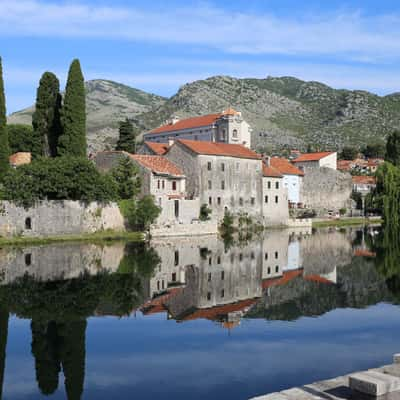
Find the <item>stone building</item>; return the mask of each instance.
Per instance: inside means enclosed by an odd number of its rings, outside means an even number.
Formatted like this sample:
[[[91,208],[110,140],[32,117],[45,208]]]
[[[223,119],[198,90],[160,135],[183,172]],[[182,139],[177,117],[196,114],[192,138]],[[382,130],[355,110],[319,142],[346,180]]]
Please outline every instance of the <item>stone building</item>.
[[[310,153],[302,154],[298,157],[292,161],[296,166],[304,171],[308,168],[323,168],[321,167],[330,168],[336,170],[337,168],[337,152],[319,152],[317,153]]]
[[[292,164],[291,162],[284,158],[277,157],[273,157],[269,159],[270,166],[277,170],[282,176],[283,181],[283,185],[287,190],[288,201],[290,206],[296,206],[301,202],[301,198],[300,194],[304,175],[304,172]]]
[[[288,191],[283,182],[283,175],[275,168],[270,165],[269,158],[263,164],[262,193],[262,200],[263,208],[262,206],[263,221],[265,225],[276,225],[283,224],[289,219],[288,206]]]
[[[187,195],[192,198],[200,197],[200,203],[208,205],[211,209],[213,218],[221,219],[226,210],[236,214],[245,213],[260,220],[262,216],[262,158],[256,153],[240,145],[210,142],[206,142],[187,140],[178,140],[171,147],[166,155],[166,157],[180,167],[187,178]]]
[[[170,140],[186,139],[198,141],[217,142],[233,144],[240,144],[249,148],[251,147],[251,130],[248,123],[242,117],[241,113],[230,108],[220,113],[206,115],[184,119],[179,119],[178,117],[174,117],[164,125],[144,134],[144,138],[145,142],[169,143]]]
[[[94,160],[99,170],[105,172],[117,166],[122,157],[126,157],[139,167],[141,174],[141,196],[149,195],[153,196],[157,205],[161,208],[161,213],[156,221],[155,225],[169,225],[180,224],[187,225],[198,219],[200,209],[199,200],[193,196],[188,200],[186,193],[186,177],[180,168],[171,161],[163,156],[130,154],[125,152],[113,151],[107,151],[96,153]]]

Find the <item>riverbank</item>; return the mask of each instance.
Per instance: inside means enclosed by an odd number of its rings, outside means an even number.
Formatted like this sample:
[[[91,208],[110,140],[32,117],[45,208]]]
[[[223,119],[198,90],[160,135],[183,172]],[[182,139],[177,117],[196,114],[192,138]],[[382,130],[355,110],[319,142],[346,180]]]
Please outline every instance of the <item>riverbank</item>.
[[[144,234],[140,232],[123,232],[107,230],[93,233],[74,235],[67,235],[39,237],[34,237],[18,236],[7,238],[0,238],[0,246],[11,246],[34,245],[45,245],[54,243],[71,242],[75,242],[77,243],[82,242],[97,243],[119,241],[131,241],[135,242],[142,241],[144,237]]]
[[[318,382],[300,387],[260,396],[254,397],[249,400],[298,400],[303,399],[316,400],[327,399],[325,400],[366,399],[390,399],[394,400],[400,398],[400,355],[394,355],[392,364],[362,372],[358,372],[328,380]]]
[[[336,219],[316,220],[312,221],[312,227],[318,228],[319,227],[341,227],[346,226],[367,225],[376,224],[378,225],[382,223],[382,218],[373,218],[351,217]]]

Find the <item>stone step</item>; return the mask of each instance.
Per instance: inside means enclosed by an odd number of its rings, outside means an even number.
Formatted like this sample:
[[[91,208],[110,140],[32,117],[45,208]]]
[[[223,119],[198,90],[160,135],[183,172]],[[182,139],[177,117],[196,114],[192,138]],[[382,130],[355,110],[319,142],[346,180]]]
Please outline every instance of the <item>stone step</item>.
[[[353,374],[349,376],[349,387],[353,390],[373,396],[380,396],[396,391],[400,390],[400,378],[395,377],[390,375],[379,372],[371,371],[366,371]]]

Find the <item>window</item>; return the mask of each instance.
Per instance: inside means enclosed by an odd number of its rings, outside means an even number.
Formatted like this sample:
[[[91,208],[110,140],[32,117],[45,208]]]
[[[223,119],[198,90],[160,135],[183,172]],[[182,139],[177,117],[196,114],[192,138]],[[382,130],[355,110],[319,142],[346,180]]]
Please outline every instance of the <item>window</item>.
[[[175,217],[178,218],[179,216],[179,200],[174,200],[174,205]]]
[[[211,278],[212,276],[211,272],[209,273],[208,274],[208,280],[207,278],[208,282],[211,282]]]
[[[272,268],[268,267],[267,272],[269,274],[271,274],[271,269]]]
[[[265,203],[268,203],[268,197],[266,194],[265,199]]]
[[[179,263],[179,251],[175,251],[174,254],[174,261],[176,267]]]
[[[253,196],[251,199],[251,205],[254,205],[255,203],[255,199]]]
[[[243,259],[243,255],[241,252],[239,255],[239,261],[242,261]]]
[[[221,197],[217,197],[217,204],[220,205],[221,205]]]
[[[157,290],[160,290],[160,281],[157,281]]]
[[[212,188],[212,183],[209,179],[208,184],[208,189],[211,190]]]
[[[224,190],[225,188],[225,181],[221,181],[221,189]]]
[[[275,259],[278,259],[279,255],[277,251],[275,253]]]
[[[238,137],[238,133],[237,129],[234,129],[232,132],[232,136],[233,138],[237,138]]]
[[[221,165],[221,171],[225,171],[225,165],[223,162]]]
[[[165,189],[165,182],[166,181],[162,180],[162,189]]]
[[[211,292],[208,292],[207,295],[207,300],[211,300]]]
[[[279,181],[275,182],[275,188],[278,189],[279,189]]]
[[[177,276],[175,272],[173,273],[172,274],[172,282],[176,282],[177,278],[176,280]]]
[[[254,252],[251,252],[251,259],[254,260],[255,259],[255,255]]]
[[[275,268],[275,272],[278,273],[279,272],[279,268],[278,264]]]
[[[212,259],[213,258],[209,257],[209,264],[211,267],[212,263]]]
[[[224,289],[222,289],[221,292],[221,298],[224,298]]]
[[[165,287],[165,284],[163,279],[162,281],[162,289],[166,288]]]
[[[32,221],[30,217],[29,217],[25,219],[25,229],[30,230],[32,229]]]
[[[160,180],[158,180],[157,183],[157,189],[160,189]]]
[[[275,196],[275,202],[277,205],[278,201],[278,196]]]
[[[268,260],[268,252],[266,252],[265,255],[264,259],[265,257],[265,260]]]
[[[212,164],[213,163],[209,162],[207,164],[207,168],[210,172],[212,169]]]
[[[224,271],[221,271],[221,280],[224,280],[225,275]]]
[[[210,206],[212,203],[212,197],[209,197],[208,202]]]
[[[243,206],[243,198],[239,198],[239,205],[242,206]]]
[[[270,189],[271,189],[271,181],[268,181],[267,184],[267,188]]]
[[[27,253],[29,254],[25,254],[25,264],[26,266],[30,266],[32,262],[32,257],[31,253]]]
[[[217,258],[217,264],[221,264],[221,258],[219,255]]]
[[[236,164],[236,169],[238,172],[240,168],[240,164],[238,161]]]
[[[174,192],[177,188],[177,182],[176,181],[172,181],[172,189]]]

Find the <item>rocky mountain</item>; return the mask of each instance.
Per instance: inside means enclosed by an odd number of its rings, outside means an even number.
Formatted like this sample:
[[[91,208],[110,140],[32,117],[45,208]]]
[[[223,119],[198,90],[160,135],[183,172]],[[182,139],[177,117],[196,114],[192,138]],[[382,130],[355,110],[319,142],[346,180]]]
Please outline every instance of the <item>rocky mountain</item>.
[[[216,76],[210,78],[189,83],[181,87],[175,95],[168,99],[140,91],[114,82],[99,80],[87,82],[88,110],[88,139],[91,150],[113,147],[117,136],[116,127],[119,120],[129,117],[142,132],[157,126],[173,115],[177,115],[181,118],[220,111],[230,106],[240,110],[253,129],[253,147],[281,148],[287,146],[305,149],[310,144],[335,149],[347,144],[360,145],[369,142],[382,141],[389,132],[400,127],[400,93],[381,97],[366,91],[337,90],[318,82],[307,82],[291,77],[256,79],[240,79],[224,76]],[[27,122],[33,109],[27,109],[9,116],[11,122]]]

